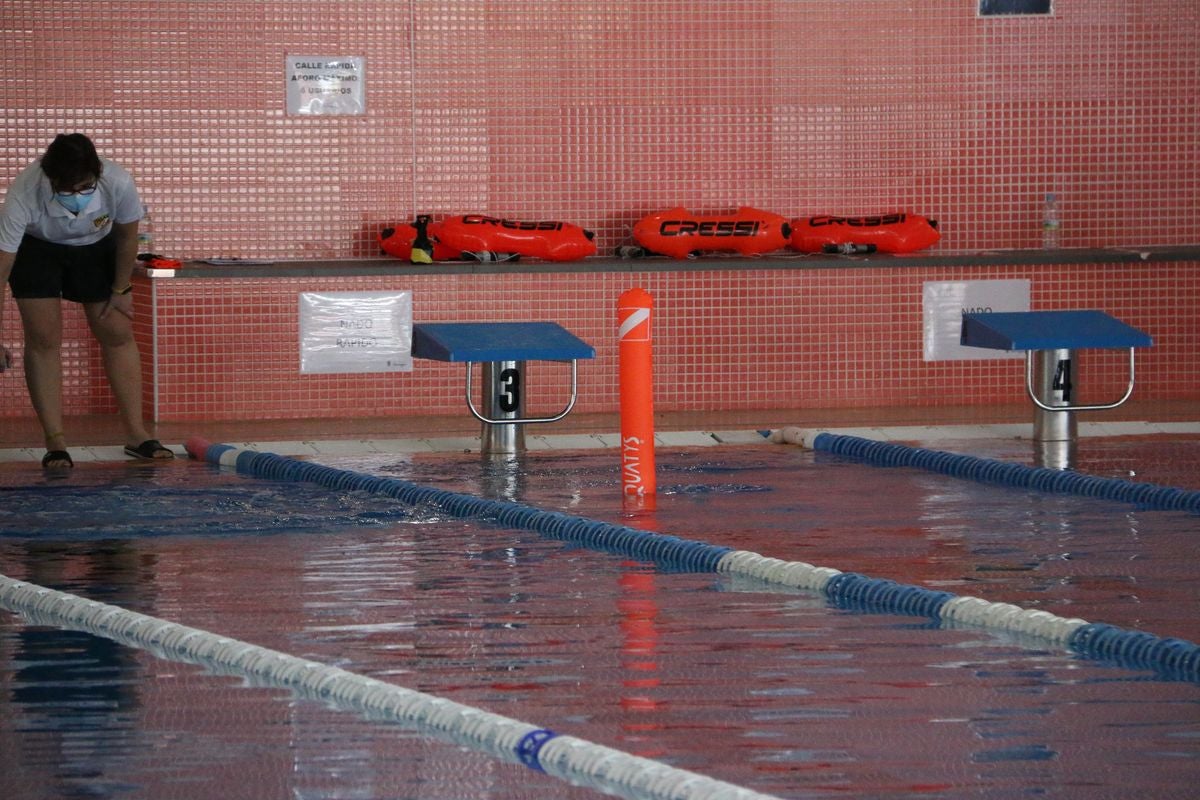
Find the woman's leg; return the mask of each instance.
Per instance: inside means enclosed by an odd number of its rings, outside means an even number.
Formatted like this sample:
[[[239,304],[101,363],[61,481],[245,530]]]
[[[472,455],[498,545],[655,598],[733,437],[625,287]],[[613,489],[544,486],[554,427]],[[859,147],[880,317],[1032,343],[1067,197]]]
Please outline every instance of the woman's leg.
[[[16,302],[21,316],[24,333],[24,372],[31,401],[45,435],[46,450],[66,450],[63,432],[61,343],[62,339],[62,318],[61,299],[56,298],[17,298]],[[47,466],[67,466],[56,462]]]
[[[108,302],[83,304],[88,323],[94,336],[100,345],[103,363],[107,377],[115,398],[128,445],[135,447],[151,438],[144,424],[142,412],[142,382],[140,353],[132,333],[132,322],[122,314],[111,312],[101,316]]]

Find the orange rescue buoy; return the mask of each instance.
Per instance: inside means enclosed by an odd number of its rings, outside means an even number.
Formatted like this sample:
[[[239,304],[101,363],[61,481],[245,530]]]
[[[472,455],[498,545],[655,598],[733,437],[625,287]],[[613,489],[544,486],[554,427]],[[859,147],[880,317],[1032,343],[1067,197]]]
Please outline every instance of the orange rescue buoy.
[[[383,228],[379,235],[379,243],[384,252],[390,255],[407,261],[412,259],[412,247],[418,236],[418,227],[413,223],[404,223]],[[426,234],[433,245],[432,259],[436,261],[455,260],[461,258],[461,253],[441,244],[438,231],[439,223],[430,221],[426,226]]]
[[[704,251],[731,251],[746,256],[763,254],[785,247],[790,235],[790,226],[785,218],[777,214],[748,207],[740,207],[734,214],[716,215],[693,214],[681,206],[646,216],[636,223],[633,230],[634,238],[640,246],[651,252],[679,259]]]
[[[917,214],[897,213],[868,216],[844,216],[822,215],[793,219],[791,223],[790,246],[803,253],[861,252],[906,253],[926,248],[937,242],[941,236],[936,221]]]
[[[454,250],[456,254],[482,252],[514,254],[552,261],[569,261],[581,259],[596,254],[596,246],[593,233],[571,223],[556,221],[521,221],[476,214],[465,214],[446,219],[438,224],[437,236],[441,245]]]

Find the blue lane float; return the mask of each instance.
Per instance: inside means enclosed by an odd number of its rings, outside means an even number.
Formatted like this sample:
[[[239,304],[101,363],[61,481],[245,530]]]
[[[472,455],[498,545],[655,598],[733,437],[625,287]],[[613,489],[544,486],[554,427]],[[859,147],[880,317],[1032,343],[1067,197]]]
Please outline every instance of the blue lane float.
[[[1121,479],[1087,475],[1073,471],[1029,466],[1016,463],[878,441],[854,436],[824,432],[815,435],[811,449],[848,457],[880,466],[911,467],[978,482],[1059,494],[1065,494],[1133,504],[1146,509],[1200,512],[1200,492]]]
[[[276,480],[312,482],[338,491],[364,491],[391,497],[407,504],[431,507],[456,518],[479,520],[533,531],[551,538],[655,563],[671,571],[715,572],[719,562],[731,549],[542,509],[424,486],[401,480],[342,470],[272,454],[191,439],[186,444],[188,452],[196,459],[234,468],[239,473]]]
[[[873,578],[860,574],[843,572],[830,579],[823,593],[838,607],[856,610],[896,613],[934,618],[939,618],[944,605],[955,597],[952,593],[917,586],[900,584],[892,580]]]
[[[470,519],[536,532],[551,538],[651,563],[672,571],[724,574],[818,593],[835,607],[850,610],[924,617],[950,625],[959,624],[1038,637],[1053,642],[1083,657],[1111,662],[1130,668],[1151,670],[1166,679],[1200,682],[1200,645],[1181,639],[1159,637],[1152,634],[1018,607],[800,562],[788,562],[760,555],[505,501],[492,500],[416,484],[398,479],[375,476],[193,438],[184,445],[191,457],[259,478],[310,482],[340,491],[365,491],[390,497],[410,505],[429,506],[455,518]],[[524,742],[525,758],[535,758],[541,742]]]

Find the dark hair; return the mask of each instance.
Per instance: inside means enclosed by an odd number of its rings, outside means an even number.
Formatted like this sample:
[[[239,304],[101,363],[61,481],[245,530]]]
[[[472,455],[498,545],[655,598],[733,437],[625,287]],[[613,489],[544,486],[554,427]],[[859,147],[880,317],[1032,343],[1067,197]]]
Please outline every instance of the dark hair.
[[[73,187],[88,180],[99,179],[102,171],[102,163],[91,140],[84,134],[75,133],[71,134],[59,134],[47,148],[42,158],[41,165],[42,170],[56,189]]]

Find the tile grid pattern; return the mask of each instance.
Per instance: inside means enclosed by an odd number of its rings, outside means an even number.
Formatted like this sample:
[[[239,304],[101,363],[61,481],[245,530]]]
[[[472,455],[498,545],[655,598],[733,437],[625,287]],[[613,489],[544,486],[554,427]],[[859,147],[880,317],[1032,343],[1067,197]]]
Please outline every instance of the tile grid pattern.
[[[1189,0],[1060,2],[1053,17],[979,19],[971,1],[876,2],[851,15],[836,1],[716,0],[699,6],[681,0],[536,2],[529,0],[351,0],[335,4],[237,0],[10,1],[0,22],[8,71],[23,78],[0,85],[0,187],[62,130],[82,130],[134,172],[154,218],[157,249],[182,258],[336,259],[374,257],[378,229],[419,212],[437,215],[470,211],[571,220],[595,231],[602,253],[622,242],[640,215],[678,204],[711,211],[746,203],[791,216],[907,209],[939,218],[947,250],[1037,246],[1045,191],[1060,194],[1066,247],[1200,242],[1195,204],[1200,178],[1200,6]],[[914,402],[932,382],[912,351],[913,280],[845,273],[834,280],[778,274],[721,271],[658,285],[664,309],[686,309],[662,359],[667,405],[691,408],[701,397],[735,403]],[[358,386],[316,384],[295,393],[260,387],[256,368],[234,362],[252,327],[282,325],[292,283],[270,287],[231,282],[210,298],[255,314],[230,312],[224,334],[178,333],[173,309],[162,309],[170,342],[155,344],[165,369],[203,375],[211,362],[235,366],[169,408],[203,414],[203,392],[249,389],[248,408],[339,413]],[[1097,304],[1152,329],[1167,345],[1150,355],[1149,389],[1172,398],[1197,370],[1187,357],[1155,379],[1152,365],[1195,342],[1194,278],[1182,284],[1186,296],[1163,299],[1190,264],[1131,270],[1055,268],[1031,272],[1040,308]],[[614,287],[609,278],[506,280],[516,293],[497,292],[493,281],[421,281],[427,309],[478,318],[507,314],[506,297],[546,296],[537,313],[604,336]],[[283,99],[288,55],[358,55],[366,59],[367,114],[341,117],[289,117]],[[82,318],[69,314],[65,343],[70,413],[102,411],[111,403]],[[986,376],[980,401],[1009,396],[995,365],[956,365],[939,382]],[[733,299],[822,290],[831,294],[810,310]],[[742,360],[749,351],[758,359],[754,376],[735,367],[729,389],[714,392],[707,365]],[[1,415],[30,414],[16,374],[0,378]],[[771,355],[790,335],[824,339],[816,361],[802,344],[784,358]],[[9,298],[0,338],[20,342],[18,315]],[[796,382],[796,361],[817,364],[815,385]],[[724,334],[753,317],[749,341]],[[839,369],[862,352],[867,356],[856,374]],[[609,389],[589,395],[610,403]]]
[[[156,379],[160,419],[236,419],[443,414],[465,414],[463,365],[417,360],[412,372],[375,375],[299,375],[298,292],[412,290],[416,321],[515,321],[531,319],[557,321],[596,348],[596,360],[580,362],[579,412],[606,412],[618,406],[616,301],[623,290],[641,285],[655,297],[655,404],[661,412],[724,409],[862,407],[900,405],[937,407],[981,403],[1017,403],[1023,401],[1023,360],[923,361],[921,294],[924,280],[1030,279],[1033,308],[1103,308],[1128,323],[1152,332],[1156,345],[1138,353],[1137,396],[1141,399],[1180,399],[1193,396],[1200,381],[1200,327],[1195,316],[1180,313],[1200,301],[1195,263],[1153,265],[827,270],[736,270],[689,273],[512,274],[272,279],[169,279],[153,281],[158,300]],[[1123,392],[1128,369],[1124,351],[1079,351],[1077,381],[1079,402],[1110,402]],[[554,412],[569,393],[569,369],[561,365],[533,361],[525,374],[529,411]]]

